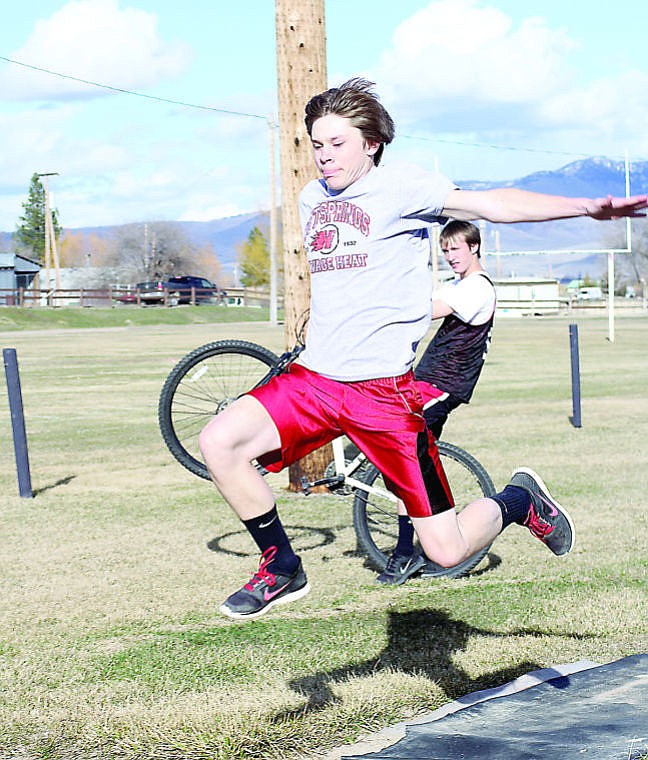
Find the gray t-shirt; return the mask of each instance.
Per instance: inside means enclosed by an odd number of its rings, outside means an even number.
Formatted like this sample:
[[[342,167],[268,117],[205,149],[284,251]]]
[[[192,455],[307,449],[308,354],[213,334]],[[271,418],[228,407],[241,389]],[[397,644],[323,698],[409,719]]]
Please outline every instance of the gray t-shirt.
[[[372,168],[366,175],[338,193],[331,193],[321,179],[309,182],[300,194],[299,211],[310,270],[311,288],[310,315],[305,349],[298,360],[311,370],[336,380],[353,381],[402,375],[412,367],[417,345],[429,328],[431,313],[431,278],[428,268],[430,253],[429,227],[445,221],[440,215],[449,192],[457,187],[449,179],[411,165],[387,165]]]

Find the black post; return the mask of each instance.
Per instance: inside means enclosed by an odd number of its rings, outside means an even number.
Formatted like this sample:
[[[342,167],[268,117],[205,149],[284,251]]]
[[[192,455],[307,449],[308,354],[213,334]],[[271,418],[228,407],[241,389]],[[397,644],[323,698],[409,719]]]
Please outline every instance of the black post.
[[[12,349],[3,349],[3,354],[11,417],[20,497],[33,498],[30,474],[25,424],[16,350]]]
[[[581,418],[580,370],[579,367],[578,326],[572,322],[569,326],[570,342],[571,368],[572,392],[572,403],[573,415],[570,419],[574,427],[578,428],[582,427]]]

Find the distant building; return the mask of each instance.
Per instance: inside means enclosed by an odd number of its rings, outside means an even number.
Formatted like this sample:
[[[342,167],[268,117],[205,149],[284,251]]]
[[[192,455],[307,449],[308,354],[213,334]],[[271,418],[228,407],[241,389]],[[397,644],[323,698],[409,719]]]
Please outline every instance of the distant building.
[[[541,315],[558,314],[560,306],[558,279],[549,279],[528,277],[528,278],[493,279],[497,297],[497,316],[504,316]]]
[[[39,263],[21,255],[12,253],[0,253],[0,305],[14,305],[16,301],[16,296],[20,288],[28,290],[32,285],[41,268]]]

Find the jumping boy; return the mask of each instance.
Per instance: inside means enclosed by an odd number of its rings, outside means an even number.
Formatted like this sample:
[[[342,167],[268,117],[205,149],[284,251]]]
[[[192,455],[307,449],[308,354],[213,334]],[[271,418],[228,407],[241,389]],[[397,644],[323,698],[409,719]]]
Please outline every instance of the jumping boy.
[[[425,555],[438,564],[452,567],[488,544],[512,522],[523,523],[557,555],[568,553],[573,545],[574,527],[565,510],[552,498],[542,480],[526,467],[517,470],[504,490],[494,498],[478,499],[457,515],[448,497],[431,503],[416,450],[418,436],[425,431],[422,400],[412,373],[415,349],[429,327],[431,299],[427,239],[429,226],[448,216],[463,220],[481,218],[494,222],[532,222],[588,215],[601,220],[638,215],[648,206],[648,197],[587,199],[544,195],[508,188],[485,191],[462,191],[446,178],[411,167],[379,167],[383,152],[394,136],[394,123],[366,80],[355,79],[313,97],[306,106],[305,122],[321,179],[308,183],[300,195],[300,213],[311,274],[310,317],[306,348],[289,371],[239,399],[207,423],[200,436],[201,451],[214,483],[248,530],[262,554],[258,571],[220,606],[221,613],[236,619],[254,619],[278,604],[302,598],[309,590],[306,574],[282,526],[270,488],[252,462],[256,460],[275,472],[345,433],[382,472],[391,490],[404,501]]]

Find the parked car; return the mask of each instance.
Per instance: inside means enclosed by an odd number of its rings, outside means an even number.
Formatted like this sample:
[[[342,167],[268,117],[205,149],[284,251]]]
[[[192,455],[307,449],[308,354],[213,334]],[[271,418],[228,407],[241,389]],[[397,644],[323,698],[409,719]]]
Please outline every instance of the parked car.
[[[181,304],[188,304],[192,302],[192,288],[194,297],[194,303],[216,303],[221,301],[226,295],[225,291],[220,290],[218,286],[205,278],[190,276],[175,276],[164,280],[148,281],[136,283],[134,291],[139,292],[140,302],[146,305],[151,304],[164,304],[166,295],[166,304],[170,306]],[[136,294],[129,295],[129,301],[137,300]],[[127,298],[123,297],[119,299],[125,302]]]
[[[145,304],[159,304],[164,303],[166,282],[159,280],[155,281],[149,281],[136,283],[135,289],[139,294],[140,301]],[[169,305],[175,305],[172,298]],[[174,300],[177,304],[177,295]]]
[[[194,290],[195,303],[217,303],[221,298],[221,292],[218,286],[205,278],[194,276],[174,276],[167,279],[167,289],[178,292],[179,303],[191,303],[192,298],[192,287]]]
[[[583,301],[599,300],[603,299],[603,293],[601,287],[581,287],[578,292],[577,299]]]

